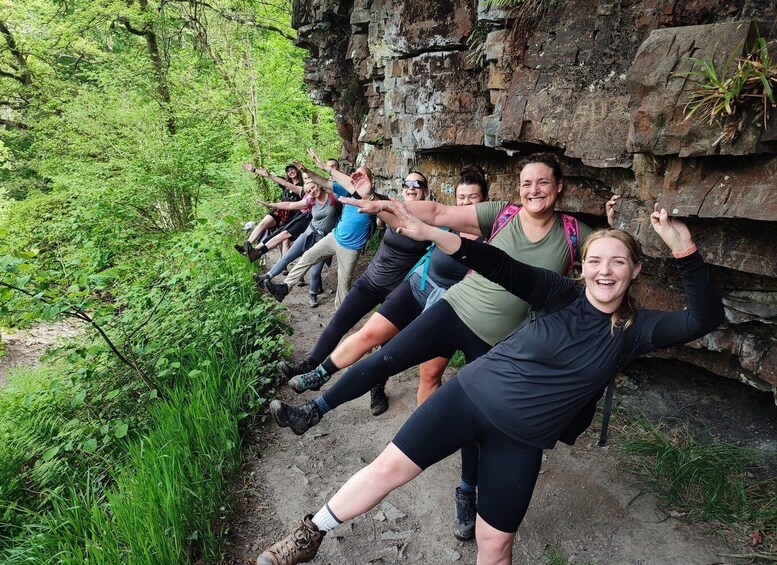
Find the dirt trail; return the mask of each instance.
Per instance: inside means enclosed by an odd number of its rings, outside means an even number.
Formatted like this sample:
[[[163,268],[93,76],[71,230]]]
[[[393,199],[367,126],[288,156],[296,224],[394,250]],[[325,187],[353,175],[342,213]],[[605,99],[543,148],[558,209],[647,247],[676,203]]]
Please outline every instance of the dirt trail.
[[[46,350],[56,345],[59,339],[73,336],[80,331],[79,325],[70,320],[63,320],[52,324],[39,324],[27,330],[3,330],[2,335],[4,354],[0,356],[0,387],[5,382],[8,372],[11,368],[20,366],[33,367],[39,365],[39,360]]]
[[[609,448],[594,448],[595,434],[589,430],[573,448],[563,445],[546,452],[543,468],[529,511],[516,539],[513,563],[544,564],[543,554],[553,545],[567,558],[581,563],[641,565],[747,563],[724,555],[747,553],[742,547],[733,547],[709,528],[690,525],[669,516],[618,467],[616,415]],[[237,505],[231,520],[226,564],[250,564],[265,547],[288,533],[290,524],[319,509],[349,476],[377,456],[415,408],[416,372],[412,370],[391,380],[387,387],[391,409],[377,418],[370,415],[368,398],[362,398],[331,413],[320,424],[300,438],[270,422],[263,427],[247,447],[247,462],[235,485]],[[313,563],[324,565],[416,563],[426,564],[475,563],[476,549],[474,542],[459,542],[452,536],[453,490],[458,483],[459,456],[453,456],[431,468],[414,481],[390,494],[381,506],[329,533]],[[302,358],[331,316],[333,295],[328,293],[317,310],[308,309],[306,289],[299,288],[286,299],[294,329],[295,361]],[[657,392],[651,382],[650,377],[635,376],[615,394],[626,395],[637,405],[658,395],[667,413],[677,414],[673,400],[690,405],[698,390]],[[752,425],[752,442],[764,441],[772,450],[777,444],[772,401],[761,394],[766,419]],[[752,406],[751,392],[736,383],[729,383],[748,398],[742,400]],[[325,275],[325,287],[334,288],[331,269]],[[734,408],[732,418],[742,420],[743,412]],[[731,394],[722,390],[722,402],[729,402]],[[285,387],[281,394],[290,397],[294,394]]]

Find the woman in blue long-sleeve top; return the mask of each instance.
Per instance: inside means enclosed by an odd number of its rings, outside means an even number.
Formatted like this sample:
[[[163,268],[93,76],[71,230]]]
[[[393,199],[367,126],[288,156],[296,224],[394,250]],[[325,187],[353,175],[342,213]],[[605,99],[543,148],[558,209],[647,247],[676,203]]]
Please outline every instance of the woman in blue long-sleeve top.
[[[628,290],[641,271],[639,244],[626,232],[609,229],[593,232],[582,246],[583,289],[578,288],[575,282],[550,271],[522,264],[498,249],[429,226],[412,217],[399,202],[391,202],[404,225],[399,231],[410,238],[433,241],[440,249],[528,302],[533,310],[547,311],[460,371],[413,414],[378,458],[351,477],[318,513],[306,516],[289,536],[270,547],[256,560],[259,565],[289,565],[311,560],[328,530],[369,510],[394,489],[412,480],[428,467],[474,441],[479,445],[479,495],[476,531],[479,564],[510,564],[514,536],[529,504],[541,464],[542,450],[552,448],[572,420],[614,375],[622,355],[629,361],[653,350],[685,343],[714,330],[724,319],[722,302],[686,225],[656,205],[650,223],[675,257],[687,296],[687,309],[675,312],[636,309]]]

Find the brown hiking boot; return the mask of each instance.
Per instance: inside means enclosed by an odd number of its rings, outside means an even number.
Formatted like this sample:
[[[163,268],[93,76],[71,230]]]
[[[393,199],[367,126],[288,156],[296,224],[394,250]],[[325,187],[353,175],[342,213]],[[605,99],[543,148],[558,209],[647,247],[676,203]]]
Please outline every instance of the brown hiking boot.
[[[309,514],[301,521],[295,527],[287,537],[277,542],[264,551],[257,559],[256,565],[292,565],[307,562],[314,558],[326,532],[321,532],[311,520],[313,514]]]
[[[249,246],[246,251],[245,255],[246,255],[250,262],[254,262],[261,258],[268,250],[266,246],[262,245],[258,247]]]

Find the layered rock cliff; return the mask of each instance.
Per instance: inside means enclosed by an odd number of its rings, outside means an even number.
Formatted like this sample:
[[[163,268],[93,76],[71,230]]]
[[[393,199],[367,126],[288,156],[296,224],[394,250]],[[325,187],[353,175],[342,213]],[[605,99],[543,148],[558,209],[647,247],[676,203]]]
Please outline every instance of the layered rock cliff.
[[[310,50],[305,77],[313,98],[335,108],[346,159],[371,166],[385,191],[397,190],[403,174],[415,167],[429,176],[436,199],[449,200],[458,169],[467,162],[480,162],[489,173],[494,198],[516,199],[520,156],[540,149],[558,152],[567,173],[562,209],[577,213],[592,225],[602,224],[603,204],[611,193],[623,194],[618,223],[639,238],[648,256],[637,296],[645,307],[681,308],[683,298],[673,266],[646,221],[654,201],[687,219],[725,298],[727,324],[694,344],[659,353],[777,393],[777,109],[769,108],[766,122],[754,114],[741,123],[732,140],[720,140],[723,124],[684,119],[683,110],[693,85],[688,74],[694,67],[689,58],[714,59],[720,64],[740,54],[759,37],[777,39],[777,6],[772,0],[631,0],[528,0],[517,8],[497,10],[492,2],[471,0],[295,0],[294,22],[301,45]],[[777,42],[772,42],[771,57],[777,60]]]

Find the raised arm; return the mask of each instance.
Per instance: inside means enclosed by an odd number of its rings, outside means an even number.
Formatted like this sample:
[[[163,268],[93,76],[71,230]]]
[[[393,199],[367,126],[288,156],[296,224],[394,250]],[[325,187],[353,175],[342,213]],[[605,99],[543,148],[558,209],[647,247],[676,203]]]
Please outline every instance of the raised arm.
[[[255,168],[251,167],[250,171],[263,177],[268,178],[274,182],[290,190],[298,196],[302,196],[304,192],[303,187],[289,182],[287,180],[270,173],[263,167]]]
[[[308,175],[308,179],[313,182],[323,187],[327,188],[331,190],[333,186],[333,181],[309,169],[303,164],[300,162],[295,160],[293,163],[301,172]]]
[[[307,152],[317,167],[327,172],[333,181],[337,182],[345,188],[348,192],[352,194],[357,191],[350,176],[338,170],[326,166],[325,162],[318,156],[312,148],[308,148]]]
[[[687,298],[687,308],[681,311],[661,314],[653,330],[651,342],[655,347],[662,348],[682,344],[707,334],[723,322],[725,318],[723,305],[713,280],[697,248],[685,223],[676,218],[670,218],[666,210],[661,208],[657,204],[651,218],[651,225],[670,250],[677,261],[677,266],[682,278]]]

